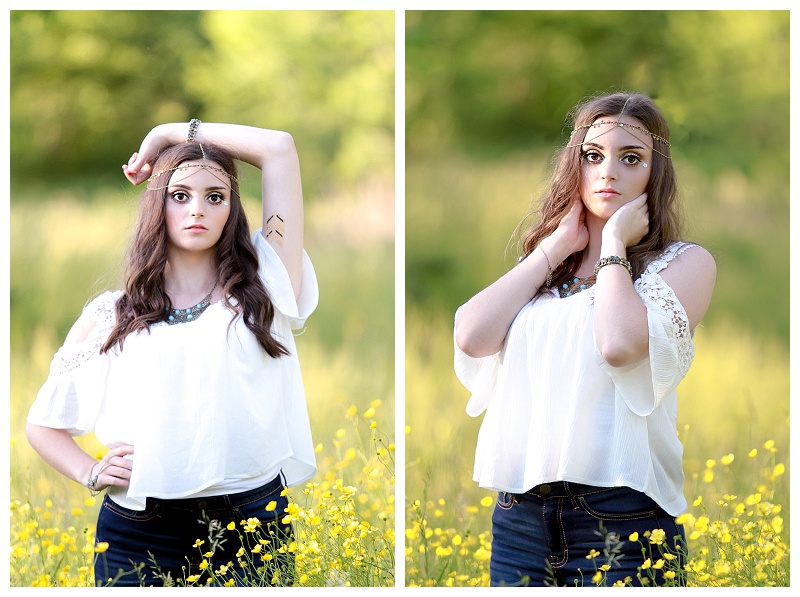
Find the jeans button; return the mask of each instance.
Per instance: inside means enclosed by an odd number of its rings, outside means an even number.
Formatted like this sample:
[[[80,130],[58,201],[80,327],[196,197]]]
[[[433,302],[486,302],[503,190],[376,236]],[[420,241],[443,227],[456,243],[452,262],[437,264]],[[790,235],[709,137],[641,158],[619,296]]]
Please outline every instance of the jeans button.
[[[207,503],[204,499],[203,501],[198,502],[198,506],[200,509],[204,509],[206,507]]]
[[[544,485],[541,485],[540,490],[542,495],[548,495],[551,493],[551,489],[550,485],[546,484],[542,484]]]

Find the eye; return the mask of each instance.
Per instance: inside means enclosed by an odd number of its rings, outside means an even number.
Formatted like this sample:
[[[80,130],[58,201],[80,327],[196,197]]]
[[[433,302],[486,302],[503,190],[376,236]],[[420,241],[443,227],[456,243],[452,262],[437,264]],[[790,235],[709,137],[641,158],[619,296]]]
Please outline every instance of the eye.
[[[218,193],[211,193],[206,199],[210,204],[215,205],[219,205],[223,203],[225,199],[222,194]]]
[[[634,166],[639,164],[642,160],[640,156],[634,153],[628,153],[622,157],[622,161],[624,164]]]
[[[598,152],[594,150],[589,150],[582,153],[582,159],[587,162],[593,164],[599,164],[604,160],[604,156]]]
[[[183,203],[188,202],[189,198],[188,194],[183,191],[177,191],[172,193],[171,197],[174,202],[179,203]]]

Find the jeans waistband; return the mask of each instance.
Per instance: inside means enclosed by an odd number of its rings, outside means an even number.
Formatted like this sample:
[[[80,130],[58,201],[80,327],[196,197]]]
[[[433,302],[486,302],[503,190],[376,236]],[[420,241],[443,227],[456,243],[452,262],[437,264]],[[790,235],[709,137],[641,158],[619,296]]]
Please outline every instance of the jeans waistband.
[[[275,478],[264,485],[247,491],[230,494],[192,498],[166,499],[147,497],[148,506],[159,504],[167,508],[175,508],[183,510],[214,510],[247,504],[267,496],[283,488],[282,474],[278,474]]]
[[[561,481],[557,481],[538,485],[527,491],[523,496],[531,496],[543,499],[552,498],[567,498],[601,492],[612,488],[595,486],[571,482]]]

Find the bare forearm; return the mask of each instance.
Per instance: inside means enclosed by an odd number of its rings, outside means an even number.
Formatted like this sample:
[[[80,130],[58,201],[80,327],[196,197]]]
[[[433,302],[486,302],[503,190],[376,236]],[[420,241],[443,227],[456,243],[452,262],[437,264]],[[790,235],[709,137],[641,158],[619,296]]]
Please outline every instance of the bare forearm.
[[[635,290],[628,270],[622,265],[612,264],[601,268],[597,275],[594,305],[594,327],[597,346],[606,361],[613,366],[622,366],[632,364],[646,357],[649,351],[649,336],[646,307]],[[626,249],[619,240],[603,238],[600,258],[615,255],[626,259]]]
[[[195,137],[196,141],[221,147],[238,159],[259,168],[263,167],[269,160],[296,157],[296,152],[290,134],[286,132],[242,125],[223,123],[203,123],[198,126]],[[170,123],[157,126],[152,133],[161,137],[163,147],[184,142],[188,133],[189,123]]]
[[[491,285],[470,299],[459,312],[456,324],[456,341],[460,349],[470,356],[476,357],[487,356],[498,352],[502,347],[509,329],[520,310],[535,296],[539,289],[545,282],[549,271],[548,262],[553,269],[566,257],[552,236],[542,242],[540,246],[514,268]]]
[[[44,427],[28,423],[26,427],[26,434],[29,442],[36,452],[51,466],[56,470],[67,477],[83,485],[88,481],[92,467],[97,461],[81,449],[66,430]]]

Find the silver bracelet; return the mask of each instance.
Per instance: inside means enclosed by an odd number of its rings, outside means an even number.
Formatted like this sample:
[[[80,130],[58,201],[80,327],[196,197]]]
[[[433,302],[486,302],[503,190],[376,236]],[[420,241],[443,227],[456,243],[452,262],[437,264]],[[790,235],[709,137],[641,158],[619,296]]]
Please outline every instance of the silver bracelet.
[[[598,260],[595,266],[594,271],[596,277],[601,268],[607,265],[613,264],[617,264],[622,265],[627,269],[632,278],[633,275],[631,263],[626,259],[622,258],[618,256],[607,256],[609,257],[604,257]]]
[[[96,496],[100,492],[96,488],[97,482],[99,477],[99,473],[95,475],[92,475],[94,468],[100,462],[96,462],[90,470],[90,477],[86,484],[90,491],[92,497]]]
[[[189,123],[189,129],[187,135],[186,141],[187,143],[195,141],[196,134],[198,127],[201,122],[199,119],[191,119]]]

